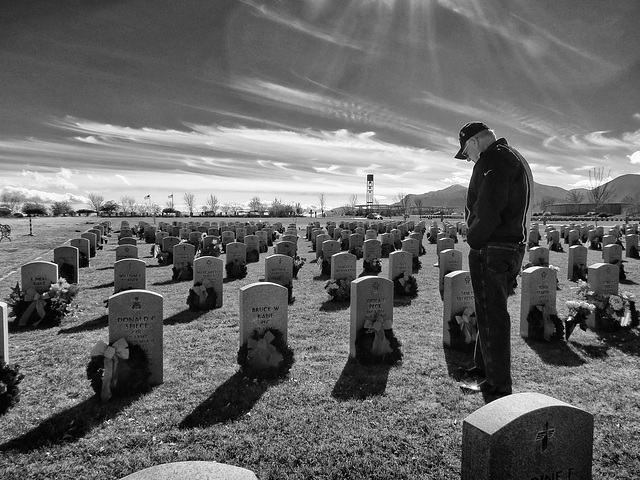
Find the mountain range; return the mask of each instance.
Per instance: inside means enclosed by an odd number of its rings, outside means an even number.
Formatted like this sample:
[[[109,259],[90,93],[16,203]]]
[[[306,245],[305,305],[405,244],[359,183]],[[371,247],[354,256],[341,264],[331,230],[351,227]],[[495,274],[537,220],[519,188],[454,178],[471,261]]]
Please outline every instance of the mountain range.
[[[459,210],[464,209],[467,187],[457,184],[441,190],[419,194],[410,194],[405,197],[408,205],[414,205],[416,200],[421,201],[423,207],[445,207]],[[613,203],[623,202],[626,197],[633,197],[640,192],[640,175],[634,174],[623,175],[603,184],[611,193],[608,202]],[[560,187],[544,185],[534,182],[534,210],[539,209],[541,199],[548,197],[554,200],[554,203],[566,203],[568,194],[571,190],[582,195],[583,199],[582,203],[589,203],[588,189],[582,188],[568,190]]]

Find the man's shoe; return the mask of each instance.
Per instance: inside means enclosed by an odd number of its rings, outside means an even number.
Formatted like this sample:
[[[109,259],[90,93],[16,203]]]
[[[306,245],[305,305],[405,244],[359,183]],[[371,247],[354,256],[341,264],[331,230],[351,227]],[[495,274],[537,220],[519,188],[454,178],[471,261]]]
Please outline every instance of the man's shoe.
[[[504,397],[512,394],[512,388],[509,386],[494,386],[484,381],[479,384],[478,386],[482,394],[484,399],[487,404],[493,401]]]

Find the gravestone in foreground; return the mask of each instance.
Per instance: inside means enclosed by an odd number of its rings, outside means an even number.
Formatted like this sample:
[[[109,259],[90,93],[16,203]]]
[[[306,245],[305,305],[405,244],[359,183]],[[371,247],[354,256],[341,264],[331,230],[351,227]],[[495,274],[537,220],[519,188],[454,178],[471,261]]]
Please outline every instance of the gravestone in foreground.
[[[286,287],[269,282],[259,282],[246,285],[240,289],[239,300],[239,328],[240,346],[245,345],[255,332],[262,336],[268,328],[281,331],[285,344],[287,340],[288,298],[288,291]]]
[[[111,296],[108,301],[108,307],[109,343],[111,344],[121,338],[125,339],[128,344],[134,344],[140,346],[148,357],[151,374],[149,381],[150,386],[163,383],[163,298],[160,294],[144,290],[129,290]]]
[[[375,322],[378,317],[391,325],[384,328],[392,328],[393,318],[393,299],[394,287],[392,281],[384,278],[373,276],[365,276],[354,280],[351,284],[350,325],[350,358],[356,358],[356,338],[359,330],[362,329],[367,321]]]
[[[7,364],[9,363],[8,344],[8,307],[6,303],[0,301],[0,360]]]
[[[593,435],[593,417],[590,413],[551,397],[536,393],[521,393],[504,397],[488,404],[466,417],[463,424],[462,447],[462,464],[461,479],[466,480],[587,480],[592,479]]]

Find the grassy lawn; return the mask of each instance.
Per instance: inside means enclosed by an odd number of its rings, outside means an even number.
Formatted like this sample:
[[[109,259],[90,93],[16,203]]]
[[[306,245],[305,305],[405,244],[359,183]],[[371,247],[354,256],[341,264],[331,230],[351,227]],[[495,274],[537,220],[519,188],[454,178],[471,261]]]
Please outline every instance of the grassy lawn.
[[[283,381],[253,382],[237,374],[239,288],[264,278],[264,259],[248,265],[247,278],[224,283],[224,307],[203,314],[187,311],[186,298],[191,282],[171,282],[171,266],[161,267],[150,256],[150,245],[139,243],[140,258],[147,262],[147,288],[164,296],[164,383],[147,394],[102,404],[94,395],[85,373],[91,347],[99,340],[108,341],[105,301],[112,293],[116,235],[80,274],[80,291],[75,312],[55,328],[10,333],[10,362],[19,364],[24,377],[20,403],[0,418],[0,479],[115,479],[159,463],[190,460],[213,460],[252,469],[260,479],[459,479],[463,418],[484,405],[481,395],[464,395],[459,388],[458,366],[470,364],[471,355],[442,347],[442,310],[434,245],[427,244],[418,278],[418,298],[394,301],[394,332],[401,342],[405,360],[399,367],[362,367],[347,362],[349,346],[349,304],[330,302],[323,288],[326,278],[315,263],[306,263],[294,281],[295,303],[289,307],[289,343],[296,357],[289,376]],[[545,393],[595,415],[593,478],[626,479],[640,476],[637,440],[640,435],[638,379],[640,343],[638,328],[603,335],[577,329],[567,344],[528,342],[519,337],[520,288],[511,299],[514,391]],[[13,242],[0,242],[0,298],[6,299],[19,277],[19,266],[38,257],[52,262],[52,250],[99,222],[98,218],[35,218],[30,237],[28,219],[10,219]],[[559,267],[558,313],[563,317],[567,312],[564,301],[575,298],[574,283],[567,281],[567,253],[550,253],[550,264]],[[640,297],[640,260],[627,260],[624,267],[631,282],[619,287]],[[308,219],[299,219],[299,253],[309,261],[316,257],[304,237]],[[601,252],[589,251],[588,264],[600,262]],[[468,246],[462,241],[455,246],[462,251],[466,269]],[[387,276],[388,260],[383,259],[382,275]],[[117,230],[120,219],[111,220]]]

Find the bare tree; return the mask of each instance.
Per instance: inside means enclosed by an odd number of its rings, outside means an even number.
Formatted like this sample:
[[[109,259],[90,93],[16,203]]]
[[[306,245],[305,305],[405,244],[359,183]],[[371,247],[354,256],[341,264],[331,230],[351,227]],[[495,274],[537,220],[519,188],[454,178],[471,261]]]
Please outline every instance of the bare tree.
[[[417,212],[419,216],[420,219],[422,216],[423,201],[421,198],[417,197],[416,197],[414,201],[414,205],[416,206]]]
[[[191,217],[193,216],[193,212],[195,207],[195,194],[191,193],[184,193],[183,198],[187,206],[187,208]]]
[[[206,206],[209,211],[213,212],[214,216],[215,215],[219,207],[219,203],[217,197],[212,194],[211,193],[209,197],[206,201]]]
[[[566,200],[567,202],[573,204],[573,205],[577,205],[581,204],[584,200],[584,194],[578,190],[571,190],[567,193]]]
[[[405,216],[407,215],[407,198],[404,192],[400,191],[395,195],[394,200],[398,205],[398,208],[401,214]]]
[[[318,195],[319,204],[321,212],[322,217],[324,217],[324,212],[326,205],[326,197],[324,193],[322,193]]]
[[[611,185],[607,180],[610,176],[610,169],[605,176],[604,167],[597,168],[595,167],[589,171],[589,181],[591,188],[588,192],[589,200],[595,205],[594,210],[597,213],[602,210],[604,205],[609,199],[614,192],[610,185]]]
[[[250,201],[248,206],[249,206],[250,211],[254,211],[259,213],[260,217],[261,216],[264,209],[264,205],[263,204],[258,196],[254,196]]]
[[[348,205],[349,209],[351,215],[355,215],[357,202],[358,200],[358,196],[357,194],[353,194],[349,196],[349,201]]]
[[[98,216],[104,203],[104,197],[101,195],[94,193],[89,193],[87,199],[88,197],[88,206],[95,210],[95,211]]]
[[[131,196],[122,196],[120,199],[120,203],[122,211],[126,215],[127,213],[132,214],[133,214],[135,208],[136,202],[135,198]]]
[[[17,211],[19,205],[26,201],[26,195],[19,193],[14,193],[4,192],[0,197],[0,202],[5,206],[11,209],[12,212]]]
[[[553,204],[555,203],[555,199],[551,197],[547,196],[545,196],[541,198],[540,203],[540,207],[543,212],[546,211],[548,206]]]

